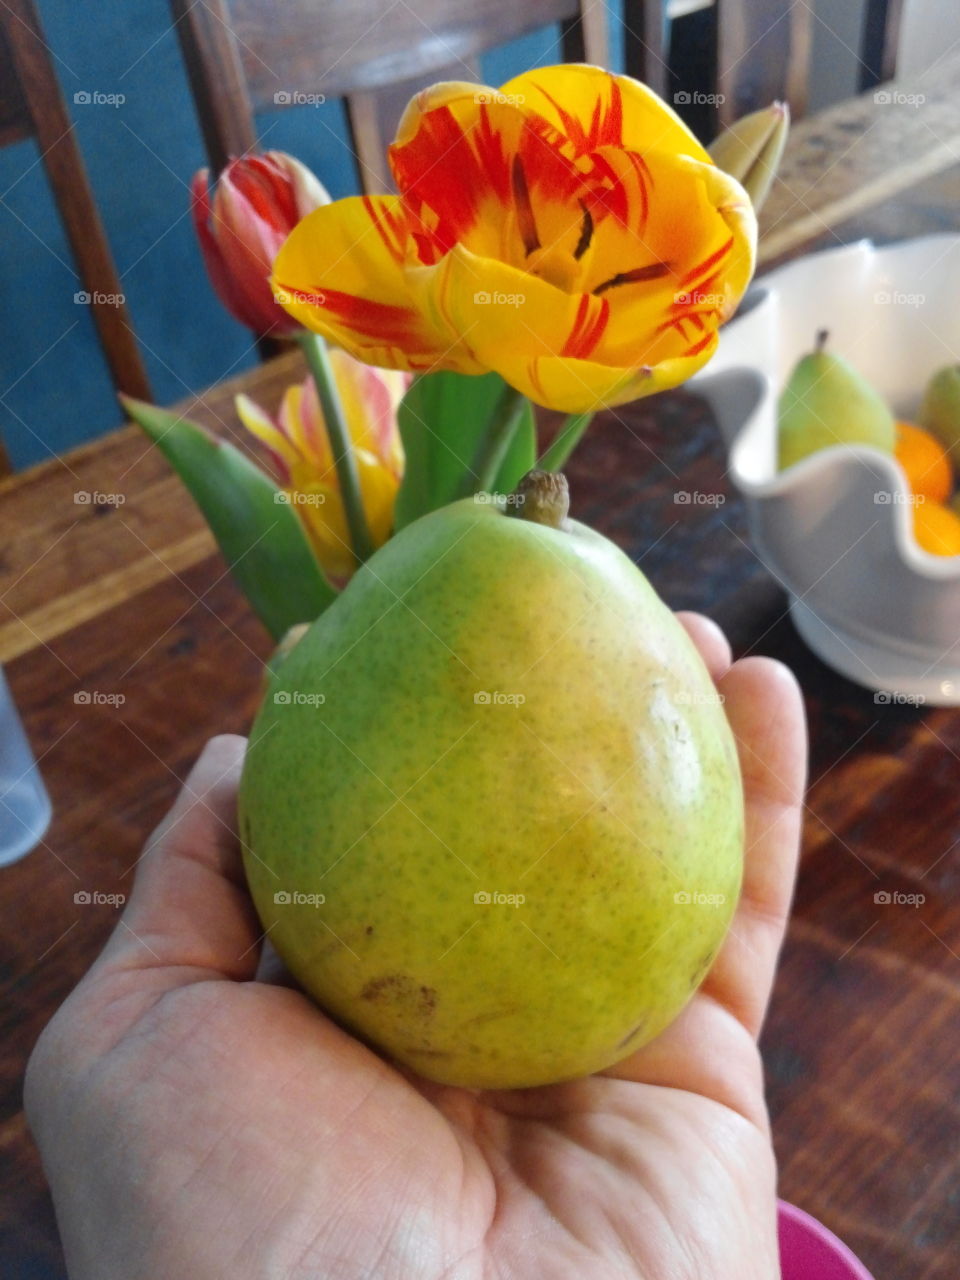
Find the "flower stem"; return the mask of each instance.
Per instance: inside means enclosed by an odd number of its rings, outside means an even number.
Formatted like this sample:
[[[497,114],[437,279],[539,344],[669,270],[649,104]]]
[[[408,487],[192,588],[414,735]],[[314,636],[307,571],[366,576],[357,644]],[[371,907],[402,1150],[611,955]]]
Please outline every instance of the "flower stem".
[[[496,482],[497,476],[518,428],[527,402],[524,394],[505,384],[489,427],[481,444],[473,469],[465,476],[462,486],[463,497],[473,493],[491,491]]]
[[[568,460],[592,421],[594,414],[589,412],[584,414],[568,416],[551,444],[538,461],[538,468],[544,471],[554,472],[560,470]]]
[[[346,425],[340,398],[325,342],[321,335],[308,331],[299,336],[298,340],[304,353],[316,386],[326,428],[334,459],[340,493],[353,551],[358,563],[363,563],[373,554],[374,548],[362,503],[358,473],[352,440]]]

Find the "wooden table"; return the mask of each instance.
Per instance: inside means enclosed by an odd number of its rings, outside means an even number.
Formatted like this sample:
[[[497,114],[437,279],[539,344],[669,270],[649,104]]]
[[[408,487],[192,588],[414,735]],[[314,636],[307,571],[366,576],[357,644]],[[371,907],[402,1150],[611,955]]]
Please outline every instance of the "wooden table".
[[[616,539],[641,565],[671,605],[707,611],[727,629],[738,653],[769,653],[792,665],[804,686],[812,734],[811,782],[798,895],[764,1042],[782,1195],[814,1213],[846,1239],[881,1280],[956,1280],[960,1250],[960,942],[960,712],[876,705],[871,694],[830,672],[803,646],[786,616],[784,595],[750,548],[742,504],[727,482],[718,434],[700,400],[681,391],[601,418],[570,471],[575,513]],[[20,1106],[22,1068],[40,1029],[95,956],[114,920],[112,908],[76,905],[76,891],[129,892],[129,869],[206,736],[248,728],[269,641],[232,584],[192,504],[156,453],[129,428],[0,485],[5,537],[0,559],[0,653],[52,794],[56,818],[41,848],[0,875],[0,956],[4,996],[0,1064],[0,1274],[7,1280],[64,1277],[51,1205]],[[932,133],[911,108],[857,100],[800,126],[767,214],[767,259],[868,233],[890,238],[960,224],[960,112],[949,101],[960,89],[960,60],[930,79]],[[297,357],[285,357],[197,399],[189,412],[219,430],[236,432],[231,396],[240,386],[271,407],[297,371]],[[677,506],[672,499],[678,487],[723,493],[723,506]],[[921,908],[876,905],[878,888],[925,894]],[[906,167],[878,166],[876,144],[895,137]],[[124,695],[121,707],[75,703],[79,691]],[[124,495],[123,505],[74,502],[78,492]]]

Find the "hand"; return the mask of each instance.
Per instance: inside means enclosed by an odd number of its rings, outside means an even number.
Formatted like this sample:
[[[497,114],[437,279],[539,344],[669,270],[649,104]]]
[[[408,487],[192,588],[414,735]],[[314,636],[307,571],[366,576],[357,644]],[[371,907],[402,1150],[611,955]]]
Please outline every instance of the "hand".
[[[267,979],[258,923],[245,888],[233,819],[244,739],[224,736],[208,744],[172,810],[148,844],[129,905],[104,952],[46,1029],[29,1064],[25,1103],[50,1181],[72,1280],[207,1280],[504,1278],[559,1280],[774,1280],[778,1275],[774,1166],[756,1041],[770,992],[792,891],[805,760],[802,702],[791,673],[770,659],[752,658],[731,665],[727,643],[714,625],[693,615],[683,618],[715,677],[738,741],[749,807],[744,891],[728,939],[698,994],[662,1036],[602,1076],[533,1090],[477,1093],[428,1083],[390,1066],[321,1014],[300,992]]]

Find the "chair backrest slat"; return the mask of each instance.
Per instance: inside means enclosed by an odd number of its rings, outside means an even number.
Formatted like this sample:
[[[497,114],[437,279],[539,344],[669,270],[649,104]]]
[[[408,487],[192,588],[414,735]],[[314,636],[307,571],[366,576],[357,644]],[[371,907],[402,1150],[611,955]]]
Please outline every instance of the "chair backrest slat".
[[[212,168],[217,172],[234,156],[256,147],[255,113],[297,105],[309,94],[345,99],[361,184],[368,191],[385,191],[390,181],[384,154],[405,101],[423,85],[443,79],[478,80],[480,53],[544,25],[560,23],[563,59],[607,62],[606,9],[601,0],[433,0],[419,0],[415,8],[401,3],[386,8],[381,0],[203,0],[170,0]]]
[[[105,357],[117,389],[139,398],[150,399],[150,387],[125,304],[115,302],[122,289],[35,8],[32,0],[4,0],[0,13],[0,146],[25,137],[35,137],[85,292],[91,296],[91,308]]]

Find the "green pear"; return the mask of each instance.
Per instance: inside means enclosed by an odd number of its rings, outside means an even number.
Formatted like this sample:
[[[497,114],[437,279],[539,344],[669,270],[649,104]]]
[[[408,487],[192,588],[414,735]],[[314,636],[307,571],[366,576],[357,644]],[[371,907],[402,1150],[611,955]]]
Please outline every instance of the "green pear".
[[[927,385],[918,416],[919,424],[936,436],[950,455],[955,468],[960,468],[960,365],[952,365],[942,368],[932,376]]]
[[[845,359],[825,349],[829,332],[822,330],[817,333],[815,348],[797,362],[780,398],[778,410],[778,466],[782,471],[821,449],[838,444],[866,444],[892,454],[895,443],[895,424],[893,416],[885,401]]]
[[[533,472],[504,506],[467,499],[420,518],[383,546],[281,662],[253,727],[239,791],[240,828],[247,877],[264,929],[295,978],[330,1015],[385,1054],[436,1081],[476,1088],[532,1086],[579,1077],[608,1067],[653,1038],[678,1014],[714,961],[736,904],[742,871],[743,801],[736,746],[720,699],[694,644],[636,566],[612,542],[567,517],[564,478]]]

